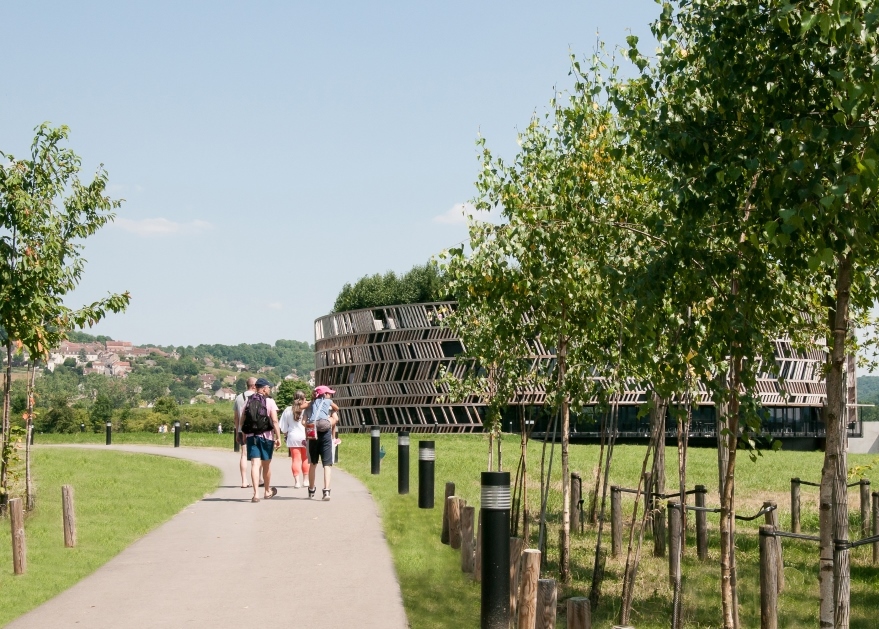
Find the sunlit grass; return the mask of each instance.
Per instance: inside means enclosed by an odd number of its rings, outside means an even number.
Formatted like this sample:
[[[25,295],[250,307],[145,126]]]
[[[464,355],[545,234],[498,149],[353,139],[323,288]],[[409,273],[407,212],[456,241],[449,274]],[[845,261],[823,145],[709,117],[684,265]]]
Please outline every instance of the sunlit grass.
[[[410,496],[397,496],[397,448],[395,435],[381,435],[386,454],[378,477],[370,474],[370,439],[368,435],[343,435],[341,466],[364,481],[378,502],[400,581],[411,627],[479,626],[480,587],[461,572],[459,554],[440,543],[443,492],[446,481],[456,482],[456,493],[478,508],[480,495],[480,472],[486,469],[488,443],[482,435],[412,435]],[[740,456],[737,478],[738,512],[743,515],[756,514],[765,499],[779,503],[781,528],[789,529],[789,478],[819,481],[823,457],[822,452],[767,452],[754,463]],[[719,532],[717,515],[709,519],[709,561],[696,560],[694,531],[690,529],[683,567],[686,628],[720,627],[719,564]],[[817,548],[815,543],[784,540],[786,586],[779,603],[779,626],[791,628],[814,625],[818,607]],[[668,628],[672,605],[666,558],[652,557],[653,539],[647,534],[638,577],[633,622],[639,629]],[[757,535],[762,520],[739,523],[737,540],[738,584],[742,627],[759,626],[759,575]],[[875,609],[879,609],[879,568],[872,566],[869,545],[852,551],[852,629],[875,628]],[[573,538],[573,583],[559,591],[559,627],[564,627],[564,599],[588,594],[592,573],[596,533],[589,525]],[[436,509],[417,509],[417,443],[421,438],[436,440]],[[619,612],[626,535],[622,557],[608,559],[602,599],[593,616],[594,627],[610,626]],[[702,484],[708,487],[707,506],[718,506],[716,452],[712,449],[689,449],[687,486]],[[557,576],[560,493],[560,452],[557,444],[553,466],[554,486],[549,498],[548,567],[544,576]],[[610,483],[633,488],[640,474],[645,447],[625,445],[616,447]],[[598,445],[572,445],[570,457],[571,471],[581,474],[586,496],[598,463]],[[817,534],[817,488],[802,487],[802,532]],[[531,442],[529,449],[529,502],[537,513],[541,443]],[[504,469],[514,472],[518,457],[518,436],[506,435],[504,441]],[[666,449],[668,491],[677,486],[677,449]],[[856,489],[850,493],[852,538],[858,538],[858,498]],[[868,455],[850,455],[850,464],[867,462],[875,458]],[[624,511],[631,515],[632,498],[625,494]],[[609,549],[609,526],[604,527],[604,546]],[[532,527],[531,547],[536,546],[537,526]]]
[[[133,542],[218,486],[221,474],[216,468],[177,459],[119,452],[37,447],[32,456],[36,490],[36,509],[27,516],[25,526],[27,545],[27,573],[14,577],[12,567],[9,521],[5,519],[0,531],[0,626],[5,624],[71,586],[98,568]],[[77,547],[70,549],[64,547],[61,508],[61,487],[64,483],[74,487],[78,540]],[[178,482],[181,477],[188,479],[186,483]]]

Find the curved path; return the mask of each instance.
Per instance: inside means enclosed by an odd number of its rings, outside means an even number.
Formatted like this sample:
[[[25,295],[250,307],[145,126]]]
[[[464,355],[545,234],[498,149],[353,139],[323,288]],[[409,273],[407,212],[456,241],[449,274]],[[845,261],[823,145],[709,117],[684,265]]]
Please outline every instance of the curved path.
[[[332,501],[308,500],[305,489],[293,489],[288,457],[273,461],[273,483],[280,491],[274,499],[251,503],[252,490],[240,488],[237,453],[206,449],[139,446],[97,446],[101,448],[177,457],[214,466],[223,471],[222,486],[130,546],[81,582],[8,625],[12,628],[76,627],[126,629],[182,627],[231,628],[279,626],[331,629],[352,627],[394,629],[407,627],[400,589],[375,505],[364,485],[341,470],[334,470]]]

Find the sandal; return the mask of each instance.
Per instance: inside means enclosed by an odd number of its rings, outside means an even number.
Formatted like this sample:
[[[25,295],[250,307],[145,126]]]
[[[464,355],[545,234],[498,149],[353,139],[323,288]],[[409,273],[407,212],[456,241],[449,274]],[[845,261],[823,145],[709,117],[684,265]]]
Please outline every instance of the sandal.
[[[278,491],[276,487],[271,487],[271,489],[269,493],[263,498],[268,499],[270,499],[276,496],[278,492]]]
[[[251,500],[252,503],[257,503],[261,500],[259,498],[254,496]]]

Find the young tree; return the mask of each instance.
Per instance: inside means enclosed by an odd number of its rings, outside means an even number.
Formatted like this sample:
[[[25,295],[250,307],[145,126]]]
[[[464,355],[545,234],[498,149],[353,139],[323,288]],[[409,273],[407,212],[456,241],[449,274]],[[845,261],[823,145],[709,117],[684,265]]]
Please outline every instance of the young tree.
[[[655,67],[647,72],[646,91],[654,119],[643,126],[659,166],[671,173],[674,184],[669,196],[678,217],[670,260],[698,259],[705,272],[700,285],[716,289],[688,295],[688,303],[713,299],[710,317],[714,341],[706,346],[714,364],[722,364],[723,350],[729,358],[728,371],[720,370],[718,402],[727,402],[728,463],[722,500],[722,583],[724,627],[738,627],[735,587],[733,496],[738,423],[755,415],[742,405],[752,387],[759,356],[769,356],[771,336],[785,332],[827,340],[827,443],[821,493],[821,626],[848,627],[848,552],[839,552],[834,576],[832,539],[847,540],[846,471],[845,451],[847,412],[843,384],[846,347],[852,314],[870,307],[877,296],[876,273],[879,245],[877,230],[877,100],[875,66],[879,4],[875,0],[827,2],[712,0],[667,4],[653,30],[662,45]],[[631,55],[643,69],[649,63],[633,49]],[[689,291],[700,283],[683,280],[677,284]],[[679,239],[695,244],[688,253]]]
[[[48,350],[63,339],[66,331],[92,325],[104,317],[108,311],[119,312],[128,305],[129,293],[112,295],[78,309],[71,309],[64,304],[65,296],[76,287],[83,274],[82,241],[114,217],[112,211],[120,204],[104,194],[107,183],[107,173],[100,167],[91,183],[83,184],[79,179],[80,160],[73,151],[61,146],[68,136],[67,127],[53,128],[44,124],[37,128],[29,159],[17,159],[12,155],[0,152],[6,163],[0,166],[0,278],[0,319],[8,361],[4,395],[2,425],[4,454],[0,463],[0,510],[8,501],[6,443],[9,434],[11,359],[15,342],[21,343],[35,359],[47,357]]]

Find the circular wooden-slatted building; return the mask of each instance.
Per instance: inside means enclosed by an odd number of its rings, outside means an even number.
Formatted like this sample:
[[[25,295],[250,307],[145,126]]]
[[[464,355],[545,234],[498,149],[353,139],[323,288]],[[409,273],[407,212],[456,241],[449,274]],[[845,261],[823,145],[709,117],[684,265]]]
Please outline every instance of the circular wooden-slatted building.
[[[443,368],[461,377],[471,363],[455,359],[465,348],[450,328],[442,326],[443,319],[455,306],[455,301],[388,306],[329,314],[315,320],[315,383],[328,385],[336,391],[334,399],[341,409],[340,429],[344,432],[376,425],[386,431],[407,430],[414,432],[471,432],[481,430],[485,404],[476,396],[457,404],[445,400],[436,382]],[[826,356],[819,349],[806,355],[796,353],[787,340],[776,340],[775,373],[765,373],[759,378],[757,388],[764,408],[763,431],[781,439],[814,441],[824,436],[822,416],[826,395],[820,368]],[[634,385],[620,399],[618,423],[620,438],[647,438],[646,421],[637,417],[638,407],[646,401],[648,392]],[[512,402],[504,421],[504,430],[518,430],[521,406],[534,421],[537,433],[546,428],[545,390],[524,391]],[[716,422],[713,404],[704,390],[697,396],[690,433],[693,438],[716,438]],[[589,439],[598,437],[599,426],[597,408],[588,406],[572,415],[572,438]],[[853,437],[861,434],[857,413],[853,411],[848,433]],[[855,377],[848,378],[850,408],[856,408]],[[535,361],[551,360],[551,354],[537,343]]]

